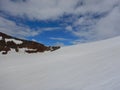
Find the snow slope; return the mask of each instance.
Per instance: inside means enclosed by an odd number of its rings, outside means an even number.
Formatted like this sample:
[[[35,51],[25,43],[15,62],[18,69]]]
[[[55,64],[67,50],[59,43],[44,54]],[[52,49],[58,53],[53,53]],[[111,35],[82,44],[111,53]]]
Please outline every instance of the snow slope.
[[[0,35],[0,40],[2,40],[2,37]]]
[[[120,70],[119,72],[120,66],[120,37],[115,37],[117,38],[114,38],[97,42],[85,44],[77,45],[66,47],[64,47],[58,50],[53,52],[49,52],[33,54],[18,53],[8,53],[10,54],[4,56],[0,54],[0,90],[120,90]]]

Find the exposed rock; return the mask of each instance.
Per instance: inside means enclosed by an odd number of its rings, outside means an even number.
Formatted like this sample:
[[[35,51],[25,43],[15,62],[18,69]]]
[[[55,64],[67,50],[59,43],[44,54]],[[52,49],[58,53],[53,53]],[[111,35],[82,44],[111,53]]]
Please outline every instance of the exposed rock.
[[[52,51],[56,50],[60,48],[60,46],[50,46],[48,47],[43,44],[33,41],[30,41],[16,38],[8,35],[1,32],[0,33],[0,52],[2,52],[2,54],[7,54],[9,50],[10,52],[12,48],[13,49],[17,52],[19,52],[20,49],[24,48],[28,49],[24,51],[27,53],[34,53],[48,51]]]
[[[60,46],[50,46],[49,49],[50,51],[54,51],[60,48]]]

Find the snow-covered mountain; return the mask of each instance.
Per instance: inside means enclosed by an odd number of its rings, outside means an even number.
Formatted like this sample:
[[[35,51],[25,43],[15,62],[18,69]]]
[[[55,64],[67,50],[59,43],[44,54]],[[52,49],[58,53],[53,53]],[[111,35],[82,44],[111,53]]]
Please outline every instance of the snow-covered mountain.
[[[22,54],[14,53],[14,52],[4,56],[0,54],[0,90],[120,90],[120,70],[119,72],[120,66],[120,37],[110,39],[96,42],[77,45],[66,47],[64,47],[56,51],[49,53],[49,52],[33,54],[28,54],[20,53]]]
[[[18,52],[22,49],[22,52],[24,49],[24,52],[29,53],[34,53],[48,51],[53,51],[60,48],[59,46],[49,46],[49,47],[44,45],[44,44],[39,43],[34,41],[30,41],[17,38],[11,36],[3,33],[1,31],[0,33],[0,52],[2,52],[2,54],[6,54],[10,51],[14,49],[17,53]]]

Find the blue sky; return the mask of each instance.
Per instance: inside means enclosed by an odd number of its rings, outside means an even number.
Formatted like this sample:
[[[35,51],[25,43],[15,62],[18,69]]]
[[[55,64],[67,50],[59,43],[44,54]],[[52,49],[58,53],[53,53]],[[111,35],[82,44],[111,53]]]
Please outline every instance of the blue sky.
[[[120,1],[118,0],[110,0],[112,1],[106,0],[67,0],[67,4],[65,0],[0,0],[0,31],[11,35],[16,37],[37,41],[49,46],[50,45],[59,45],[63,46],[66,45],[70,45],[94,41],[101,40],[113,37],[118,36],[120,35],[120,24],[119,26],[120,20]]]

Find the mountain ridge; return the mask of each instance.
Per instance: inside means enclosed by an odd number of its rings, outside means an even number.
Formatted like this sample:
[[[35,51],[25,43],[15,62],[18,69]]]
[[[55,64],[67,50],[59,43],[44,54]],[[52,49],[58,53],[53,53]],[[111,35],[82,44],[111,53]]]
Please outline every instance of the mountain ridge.
[[[2,54],[6,54],[13,49],[17,52],[19,52],[19,50],[24,48],[26,50],[23,50],[27,53],[34,53],[48,51],[52,51],[56,50],[60,48],[60,46],[46,46],[43,44],[33,41],[21,39],[8,35],[4,33],[0,32],[0,52],[2,52]]]

